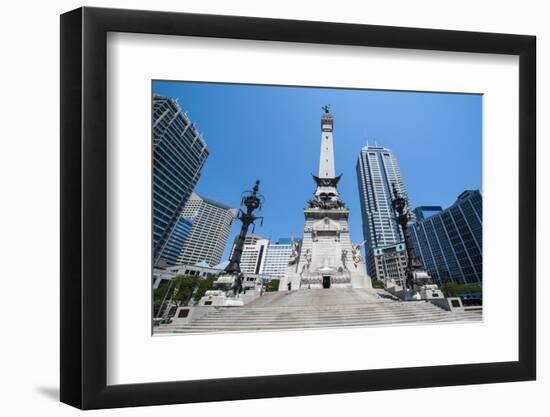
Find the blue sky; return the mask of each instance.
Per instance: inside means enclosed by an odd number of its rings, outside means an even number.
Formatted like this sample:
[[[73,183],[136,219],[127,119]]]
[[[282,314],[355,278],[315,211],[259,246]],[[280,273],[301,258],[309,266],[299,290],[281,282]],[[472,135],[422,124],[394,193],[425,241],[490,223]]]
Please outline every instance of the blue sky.
[[[239,204],[242,191],[250,189],[256,179],[260,180],[261,193],[265,196],[263,228],[257,226],[255,232],[266,237],[301,237],[304,222],[303,209],[316,187],[310,174],[317,174],[321,139],[320,127],[321,105],[330,104],[335,121],[334,136],[336,172],[343,174],[338,190],[350,211],[350,228],[352,241],[363,240],[355,165],[360,148],[368,142],[389,148],[395,153],[406,184],[411,206],[426,205],[450,206],[464,189],[482,189],[482,96],[475,95],[271,86],[154,81],[153,92],[176,98],[203,136],[210,152],[196,189],[197,193],[235,207]],[[229,242],[233,240],[241,222],[235,222]]]

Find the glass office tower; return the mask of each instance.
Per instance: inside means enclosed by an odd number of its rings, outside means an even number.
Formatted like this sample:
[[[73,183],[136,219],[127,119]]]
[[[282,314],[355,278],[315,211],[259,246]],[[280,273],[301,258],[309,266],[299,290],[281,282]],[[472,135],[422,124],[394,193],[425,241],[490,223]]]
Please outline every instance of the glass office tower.
[[[448,208],[428,218],[419,220],[413,224],[409,225],[414,246],[415,254],[419,257],[431,276],[440,284],[449,281],[466,284],[481,284],[482,280],[482,194],[477,190],[468,190],[460,194],[454,204]]]
[[[152,123],[153,153],[153,251],[155,264],[159,263],[162,252],[179,218],[183,208],[194,189],[199,179],[201,170],[208,156],[207,147],[202,137],[187,115],[182,110],[177,101],[171,98],[154,94],[153,99],[153,118]]]
[[[428,218],[442,211],[444,209],[440,206],[422,206],[415,208],[413,211],[417,220],[423,220]]]
[[[173,228],[171,233],[164,246],[159,253],[158,259],[156,263],[158,267],[172,266],[176,264],[182,249],[187,238],[190,234],[193,223],[192,220],[181,215]]]
[[[358,158],[356,168],[362,216],[363,233],[365,241],[366,258],[369,275],[383,281],[389,278],[399,282],[405,279],[406,253],[404,249],[402,233],[399,229],[392,203],[392,187],[393,183],[398,191],[402,196],[407,196],[405,184],[400,172],[397,160],[392,151],[386,148],[378,146],[364,146],[361,151]]]
[[[272,278],[280,278],[285,276],[292,251],[293,243],[292,239],[288,238],[282,238],[275,242],[270,242],[268,248],[267,254],[262,272],[266,275]]]

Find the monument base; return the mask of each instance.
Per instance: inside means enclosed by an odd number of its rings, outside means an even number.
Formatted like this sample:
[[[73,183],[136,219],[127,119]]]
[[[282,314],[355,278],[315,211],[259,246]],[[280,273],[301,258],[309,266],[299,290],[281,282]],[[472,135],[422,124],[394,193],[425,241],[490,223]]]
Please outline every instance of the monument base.
[[[372,288],[372,283],[370,278],[366,273],[362,275],[360,267],[356,271],[352,270],[336,271],[321,270],[314,272],[305,271],[301,274],[296,273],[292,270],[288,272],[285,277],[281,278],[279,284],[279,291],[305,289],[351,288],[362,289],[368,289]]]

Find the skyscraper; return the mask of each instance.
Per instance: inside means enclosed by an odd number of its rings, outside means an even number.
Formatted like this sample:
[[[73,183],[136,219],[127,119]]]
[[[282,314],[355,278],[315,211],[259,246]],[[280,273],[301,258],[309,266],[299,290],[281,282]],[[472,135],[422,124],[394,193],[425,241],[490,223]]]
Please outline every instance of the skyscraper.
[[[221,260],[237,210],[215,201],[192,193],[192,194],[181,213],[182,216],[192,221],[193,225],[180,253],[177,263],[192,265],[204,261],[211,266],[219,264]]]
[[[440,206],[419,206],[413,210],[416,220],[423,220],[428,218],[442,211],[444,209]]]
[[[293,244],[291,238],[282,238],[275,242],[270,242],[268,248],[267,253],[262,272],[266,275],[272,278],[280,278],[285,276],[292,250]]]
[[[405,280],[406,253],[403,249],[403,237],[396,220],[396,216],[392,204],[392,187],[394,183],[398,193],[405,197],[407,196],[405,184],[400,172],[397,160],[392,151],[384,147],[368,145],[362,148],[358,158],[356,167],[362,216],[362,220],[368,271],[370,275],[380,280],[389,278],[399,281]]]
[[[260,274],[263,270],[268,250],[269,240],[257,235],[247,235],[245,239],[243,250],[240,262],[240,269],[242,273],[249,274]]]
[[[158,258],[156,263],[158,267],[172,266],[176,264],[184,244],[191,231],[191,229],[193,224],[191,219],[181,216],[180,217],[173,228],[171,234],[165,242],[164,246],[160,249]]]
[[[188,117],[182,110],[175,99],[154,94],[153,99],[153,118],[152,122],[153,148],[153,251],[155,264],[159,261],[161,253],[179,218],[181,211],[194,189],[200,177],[200,172],[208,155],[206,144],[194,125]]]
[[[415,253],[421,260],[431,276],[439,283],[450,281],[466,284],[480,284],[482,280],[482,194],[477,190],[468,190],[460,194],[454,204],[448,208],[438,213],[409,225],[413,242]]]

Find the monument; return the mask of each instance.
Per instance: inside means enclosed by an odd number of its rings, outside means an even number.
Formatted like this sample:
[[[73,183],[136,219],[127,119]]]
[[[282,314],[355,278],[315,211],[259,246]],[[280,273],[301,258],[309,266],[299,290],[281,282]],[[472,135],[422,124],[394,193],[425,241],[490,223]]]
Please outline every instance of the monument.
[[[335,169],[333,139],[334,120],[328,105],[323,107],[323,113],[321,119],[321,144],[319,168],[318,175],[313,175],[316,186],[313,198],[307,202],[307,206],[304,210],[305,224],[303,232],[303,241],[299,252],[294,248],[290,258],[287,272],[284,278],[280,280],[279,290],[309,289],[320,288],[372,288],[371,280],[367,273],[364,259],[361,255],[361,248],[365,242],[353,245],[350,239],[348,222],[349,212],[336,189],[342,175],[335,175]]]
[[[480,321],[480,313],[466,313],[459,297],[446,299],[414,255],[407,226],[410,216],[407,199],[399,194],[394,184],[392,204],[405,241],[408,257],[407,278],[405,283],[374,290],[360,250],[364,243],[353,244],[350,239],[348,221],[350,212],[339,195],[337,188],[341,175],[335,176],[333,141],[334,119],[326,105],[321,120],[321,151],[318,175],[313,176],[316,186],[313,198],[307,202],[304,212],[305,221],[302,244],[293,240],[286,273],[279,283],[279,291],[263,293],[261,283],[245,291],[240,262],[247,230],[259,218],[253,212],[261,207],[263,198],[259,192],[258,180],[252,190],[244,193],[238,218],[243,223],[229,264],[213,285],[213,289],[205,292],[197,306],[179,306],[172,322],[158,327],[155,333],[197,333],[224,331],[243,331],[393,324],[430,323],[450,322],[463,320]]]

